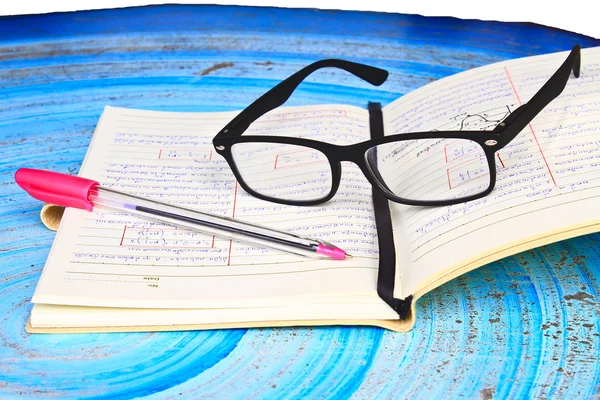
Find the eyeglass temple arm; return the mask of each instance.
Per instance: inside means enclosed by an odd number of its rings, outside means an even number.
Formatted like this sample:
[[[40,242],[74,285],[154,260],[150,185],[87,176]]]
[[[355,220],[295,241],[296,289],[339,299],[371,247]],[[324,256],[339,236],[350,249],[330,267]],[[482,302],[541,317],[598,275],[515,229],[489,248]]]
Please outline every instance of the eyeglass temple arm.
[[[581,62],[580,49],[580,45],[575,45],[567,58],[559,68],[534,96],[526,103],[520,106],[499,124],[493,131],[500,133],[499,148],[503,147],[512,141],[533,119],[542,110],[553,100],[561,94],[565,87],[572,71],[577,79],[580,75],[580,68]]]
[[[378,86],[385,82],[388,76],[388,72],[382,69],[362,64],[336,59],[325,59],[313,63],[300,70],[275,86],[252,103],[239,114],[218,133],[216,137],[233,136],[239,136],[248,128],[250,124],[266,113],[282,105],[291,95],[304,79],[314,72],[322,68],[332,67],[342,69],[376,86]]]

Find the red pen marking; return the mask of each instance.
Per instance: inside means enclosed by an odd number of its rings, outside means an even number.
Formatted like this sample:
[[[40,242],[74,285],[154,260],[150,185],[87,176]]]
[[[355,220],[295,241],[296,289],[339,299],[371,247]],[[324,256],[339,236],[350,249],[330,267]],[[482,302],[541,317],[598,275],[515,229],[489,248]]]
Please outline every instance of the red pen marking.
[[[120,243],[120,247],[122,245],[126,231],[127,227],[127,224],[126,226],[125,224],[124,229]]]
[[[516,89],[509,73],[507,67],[504,67],[505,71],[512,88],[515,95],[519,103],[520,106],[522,103],[520,99]]]
[[[236,217],[235,216],[236,205],[237,199],[238,183],[236,179],[235,183],[234,196],[233,209],[232,214],[232,218]],[[231,261],[232,241],[231,239],[229,245],[228,260],[227,265],[229,266]]]
[[[236,217],[235,216],[236,204],[237,199],[238,183],[236,179],[235,183],[234,196],[233,209],[232,214],[232,218]]]
[[[230,240],[229,246],[228,257],[227,266],[230,266],[231,256],[232,244],[232,240]]]
[[[230,266],[231,258],[232,244],[232,240],[230,240],[229,243],[228,257],[227,266]]]
[[[158,159],[161,159],[162,151],[162,149],[160,149],[158,157]]]
[[[528,124],[530,130],[534,138],[539,150],[542,157],[547,168],[549,174],[555,187],[557,187],[557,185],[551,170],[549,166],[545,156],[542,150],[536,135],[531,125],[532,124]],[[515,87],[509,73],[507,68],[505,66],[504,68],[507,76],[512,87],[514,93],[519,103],[519,105],[523,105],[519,97]]]
[[[505,168],[505,166],[501,158],[499,153],[497,153],[497,157],[500,162],[502,166],[502,168]]]

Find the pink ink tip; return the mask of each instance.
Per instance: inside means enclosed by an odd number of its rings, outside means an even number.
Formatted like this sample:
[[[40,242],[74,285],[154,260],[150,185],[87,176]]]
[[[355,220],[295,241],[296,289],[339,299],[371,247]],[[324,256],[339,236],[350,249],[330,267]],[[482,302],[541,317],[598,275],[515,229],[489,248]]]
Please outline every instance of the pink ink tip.
[[[322,255],[332,258],[336,260],[342,260],[346,258],[346,252],[340,248],[327,246],[322,244],[318,244],[320,245],[317,248],[316,253]]]

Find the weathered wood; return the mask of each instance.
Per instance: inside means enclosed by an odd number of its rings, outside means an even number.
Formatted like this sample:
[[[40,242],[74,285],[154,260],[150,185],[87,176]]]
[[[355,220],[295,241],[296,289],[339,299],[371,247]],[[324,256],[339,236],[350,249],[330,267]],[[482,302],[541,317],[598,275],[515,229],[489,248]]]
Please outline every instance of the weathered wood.
[[[22,166],[77,172],[104,104],[139,108],[198,111],[239,109],[297,69],[317,59],[327,57],[345,58],[386,68],[391,72],[390,81],[375,90],[344,73],[321,72],[292,97],[290,104],[347,103],[364,106],[368,100],[386,103],[428,82],[473,67],[515,57],[569,49],[576,42],[585,47],[600,44],[599,40],[538,26],[386,14],[205,6],[165,6],[144,8],[0,18],[0,216],[0,398],[29,397],[136,397],[154,394],[160,398],[210,398],[353,397],[357,398],[440,397],[597,397],[600,389],[600,306],[600,235],[591,235],[521,254],[484,267],[435,290],[419,301],[419,318],[415,331],[401,335],[374,328],[330,328],[268,329],[140,334],[29,335],[23,330],[31,306],[29,302],[55,235],[39,222],[40,203],[29,197],[12,182],[15,170]]]

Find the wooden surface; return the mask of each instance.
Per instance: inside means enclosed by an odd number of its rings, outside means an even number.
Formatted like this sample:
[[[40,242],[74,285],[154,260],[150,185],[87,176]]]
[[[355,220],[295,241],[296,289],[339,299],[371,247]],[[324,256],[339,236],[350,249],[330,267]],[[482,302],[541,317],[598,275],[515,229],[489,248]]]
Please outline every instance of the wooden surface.
[[[25,166],[77,173],[103,105],[179,111],[239,110],[290,73],[321,57],[345,58],[389,69],[391,76],[386,85],[373,89],[344,73],[321,72],[292,97],[289,104],[344,103],[365,106],[368,100],[386,103],[433,80],[480,65],[516,57],[570,49],[575,42],[585,47],[600,45],[600,41],[539,26],[369,13],[200,6],[164,6],[107,11],[0,18],[0,279],[0,398],[176,398],[383,398],[422,397],[512,398],[531,397],[597,398],[600,394],[600,235],[591,235],[538,249],[491,264],[439,288],[418,301],[419,315],[415,330],[404,335],[373,328],[293,328],[135,334],[29,335],[23,330],[31,307],[29,302],[55,235],[39,222],[40,203],[24,194],[13,182],[14,170]]]

